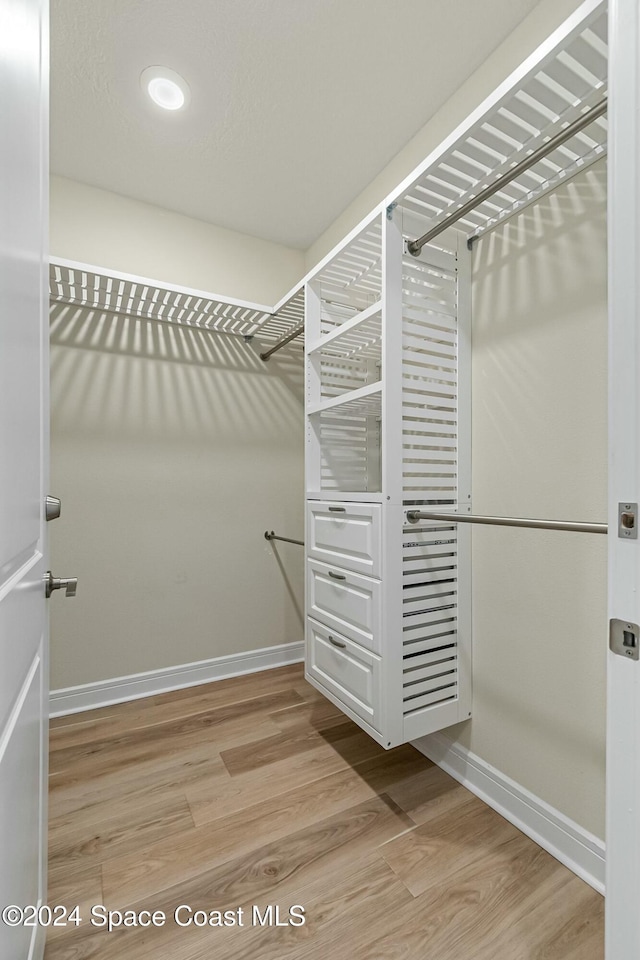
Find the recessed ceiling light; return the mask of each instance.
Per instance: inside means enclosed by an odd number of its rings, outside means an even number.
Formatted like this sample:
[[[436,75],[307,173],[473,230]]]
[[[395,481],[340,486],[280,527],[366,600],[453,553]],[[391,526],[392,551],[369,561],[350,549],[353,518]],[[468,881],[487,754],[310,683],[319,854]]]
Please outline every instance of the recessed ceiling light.
[[[160,66],[151,66],[142,71],[140,80],[142,87],[148,94],[155,104],[164,109],[172,111],[178,110],[189,104],[190,96],[190,89],[185,80],[173,70]]]

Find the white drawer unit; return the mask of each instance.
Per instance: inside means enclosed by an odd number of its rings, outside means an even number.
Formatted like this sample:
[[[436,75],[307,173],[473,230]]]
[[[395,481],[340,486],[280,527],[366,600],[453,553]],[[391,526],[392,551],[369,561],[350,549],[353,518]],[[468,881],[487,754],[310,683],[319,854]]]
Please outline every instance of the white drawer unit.
[[[380,731],[381,679],[381,659],[346,637],[309,618],[307,622],[307,671],[322,688],[333,695],[342,704],[376,730]]]
[[[332,628],[346,635],[367,649],[375,653],[380,652],[381,621],[380,616],[380,581],[357,574],[342,568],[330,566],[313,560],[308,560],[307,592],[308,614]]]
[[[413,522],[407,514],[419,510],[445,514],[470,509],[470,253],[463,235],[411,256],[404,244],[407,236],[421,236],[419,205],[410,210],[391,207],[374,215],[307,281],[305,295],[306,355],[306,546],[307,679],[387,749],[408,742],[468,718],[471,710],[470,528],[447,520]]]
[[[307,532],[308,556],[323,562],[376,578],[381,577],[381,508],[379,504],[308,501]]]

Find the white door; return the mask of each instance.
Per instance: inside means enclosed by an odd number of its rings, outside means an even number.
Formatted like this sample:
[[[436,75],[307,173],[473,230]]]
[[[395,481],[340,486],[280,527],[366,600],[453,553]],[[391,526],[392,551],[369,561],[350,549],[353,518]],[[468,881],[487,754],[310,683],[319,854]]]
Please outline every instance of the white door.
[[[640,502],[640,6],[637,0],[610,0],[609,200],[610,413],[609,617],[624,621],[622,627],[640,624],[640,540],[618,535],[618,502]],[[607,741],[607,795],[606,960],[637,960],[640,956],[640,660],[634,659],[633,632],[628,630],[628,647],[620,654],[608,652]]]
[[[46,605],[43,582],[46,566],[46,544],[43,511],[46,476],[48,423],[47,404],[48,358],[46,337],[46,288],[48,88],[48,17],[46,0],[0,0],[0,910],[13,904],[20,908],[46,901],[46,807],[48,666]],[[44,931],[36,926],[10,925],[14,912],[0,919],[0,957],[13,960],[42,957]]]

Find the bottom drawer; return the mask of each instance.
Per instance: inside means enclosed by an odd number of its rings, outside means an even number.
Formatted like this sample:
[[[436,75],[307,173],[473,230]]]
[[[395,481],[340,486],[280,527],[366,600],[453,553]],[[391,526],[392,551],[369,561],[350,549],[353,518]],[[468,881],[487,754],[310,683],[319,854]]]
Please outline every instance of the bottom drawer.
[[[381,659],[342,635],[309,618],[307,622],[307,671],[318,682],[376,730],[380,730],[381,684]]]

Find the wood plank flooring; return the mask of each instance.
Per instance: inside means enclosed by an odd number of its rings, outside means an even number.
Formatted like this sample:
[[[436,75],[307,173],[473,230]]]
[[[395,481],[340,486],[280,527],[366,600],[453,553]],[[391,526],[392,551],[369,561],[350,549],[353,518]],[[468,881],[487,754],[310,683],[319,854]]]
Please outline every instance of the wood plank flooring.
[[[80,906],[81,924],[49,929],[45,960],[243,960],[431,960],[603,960],[603,898],[409,745],[386,753],[305,682],[298,664],[54,720],[51,726],[49,905]],[[120,911],[163,911],[165,925],[121,927],[110,932],[89,922],[92,905]],[[228,925],[178,926],[173,915],[182,904],[194,911],[228,911]],[[289,925],[289,908],[304,906],[305,925]],[[272,904],[271,925],[254,924]],[[178,915],[185,922],[192,915],[184,908]]]

